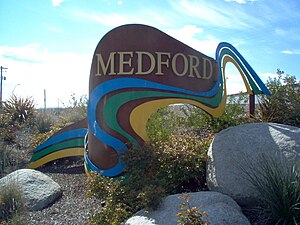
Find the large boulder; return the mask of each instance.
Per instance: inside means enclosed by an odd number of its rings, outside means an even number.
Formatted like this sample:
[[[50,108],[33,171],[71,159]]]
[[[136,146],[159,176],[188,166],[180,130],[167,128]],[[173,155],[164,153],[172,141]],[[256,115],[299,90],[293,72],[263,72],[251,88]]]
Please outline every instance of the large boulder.
[[[247,225],[251,225],[247,218],[243,215],[239,206],[232,198],[223,194],[216,192],[212,192],[208,191],[206,192],[200,192],[190,193],[189,203],[191,207],[198,207],[200,211],[205,211],[208,216],[208,221],[210,225],[225,225],[232,224]],[[170,195],[163,200],[161,206],[157,210],[153,211],[147,211],[143,210],[139,211],[136,215],[128,219],[125,223],[125,225],[172,225],[177,224],[177,220],[180,219],[175,215],[180,211],[179,207],[183,202],[183,200],[178,198],[179,195]]]
[[[270,123],[252,123],[229,128],[224,130],[217,134],[210,147],[208,152],[207,173],[207,183],[209,190],[220,192],[230,196],[241,205],[246,206],[253,206],[259,202],[259,195],[250,183],[245,178],[244,170],[250,172],[251,168],[257,168],[261,159],[265,156],[269,157],[275,157],[282,156],[289,160],[299,160],[300,152],[300,128],[280,124]]]
[[[48,176],[38,171],[30,169],[20,169],[0,179],[0,188],[10,185],[17,185],[21,190],[23,192],[27,207],[31,210],[36,211],[40,210],[47,207],[48,205],[52,203],[58,198],[62,195],[62,191],[61,187]]]

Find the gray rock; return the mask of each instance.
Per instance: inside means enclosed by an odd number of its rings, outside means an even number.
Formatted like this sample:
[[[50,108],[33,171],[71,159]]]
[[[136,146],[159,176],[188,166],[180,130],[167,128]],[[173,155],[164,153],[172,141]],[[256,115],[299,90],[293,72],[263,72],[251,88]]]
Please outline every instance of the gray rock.
[[[277,157],[281,154],[289,160],[293,160],[300,161],[300,129],[296,127],[272,123],[254,123],[252,124],[246,124],[226,129],[217,134],[210,147],[208,152],[207,173],[207,183],[209,190],[220,192],[230,196],[241,205],[248,206],[252,206],[259,202],[259,195],[250,183],[245,178],[245,173],[243,173],[241,168],[245,169],[249,171],[249,165],[254,166],[258,165],[259,161],[263,155],[270,157]]]
[[[191,207],[198,207],[200,211],[205,211],[208,215],[208,221],[210,225],[225,225],[232,224],[247,225],[251,225],[247,218],[243,215],[239,206],[232,198],[223,194],[216,192],[212,192],[208,191],[206,192],[200,192],[190,193],[189,203]],[[178,195],[172,195],[165,198],[158,210],[148,212],[144,210],[139,211],[136,215],[128,219],[125,223],[125,225],[172,225],[177,224],[177,219],[176,215],[179,211],[179,205],[184,202],[182,199],[178,199]]]
[[[40,210],[47,207],[48,205],[52,203],[63,194],[60,186],[49,177],[46,175],[38,171],[30,169],[20,169],[0,179],[0,188],[8,185],[12,183],[16,184],[23,192],[27,207],[31,210],[36,211]]]

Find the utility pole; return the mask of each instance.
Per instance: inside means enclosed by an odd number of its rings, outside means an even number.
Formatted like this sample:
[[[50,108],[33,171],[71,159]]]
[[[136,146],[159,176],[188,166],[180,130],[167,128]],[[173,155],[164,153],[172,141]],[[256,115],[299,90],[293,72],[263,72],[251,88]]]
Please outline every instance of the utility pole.
[[[3,71],[7,69],[9,69],[1,66],[0,68],[1,72],[0,83],[0,108],[2,108],[2,96],[3,84],[3,80],[6,80],[6,77],[2,75]]]
[[[46,115],[46,89],[44,89],[44,115]]]

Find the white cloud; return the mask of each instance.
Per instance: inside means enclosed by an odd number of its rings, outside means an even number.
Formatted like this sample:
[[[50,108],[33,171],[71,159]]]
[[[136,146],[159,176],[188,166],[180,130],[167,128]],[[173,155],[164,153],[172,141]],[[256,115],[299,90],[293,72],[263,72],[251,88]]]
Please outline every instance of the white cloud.
[[[276,28],[275,30],[275,34],[279,36],[280,36],[280,38],[284,37],[285,38],[288,40],[294,40],[298,41],[300,40],[300,36],[299,29],[296,27],[292,28],[286,29],[279,28]]]
[[[300,55],[300,50],[282,50],[281,53],[291,55]]]
[[[285,36],[288,32],[285,30],[280,28],[276,28],[275,31],[276,34],[281,36]]]
[[[249,2],[254,2],[257,0],[224,0],[227,2],[235,2],[239,4],[245,4]]]
[[[89,55],[67,52],[50,52],[42,48],[38,43],[19,47],[0,46],[0,60],[4,67],[8,68],[5,74],[7,78],[3,83],[3,99],[8,99],[14,89],[14,94],[24,97],[31,95],[37,104],[37,107],[43,107],[43,96],[44,88],[47,92],[47,107],[56,107],[58,104],[58,100],[65,102],[69,102],[71,93],[75,93],[78,97],[84,94],[88,95],[88,86],[91,56]]]
[[[60,4],[64,2],[64,0],[51,0],[53,6],[56,7],[62,5]]]
[[[55,25],[46,24],[44,25],[47,30],[53,33],[64,34],[66,33],[63,28],[60,27]]]
[[[116,3],[119,5],[122,5],[124,3],[122,2],[124,1],[120,0]]]
[[[171,1],[173,8],[179,12],[200,22],[208,26],[213,26],[225,28],[240,29],[245,29],[262,23],[261,21],[254,17],[250,15],[245,11],[241,10],[238,6],[236,7],[223,3],[217,4],[213,1],[209,1],[199,0],[197,1],[193,0],[187,1],[189,0],[181,0],[179,1]]]
[[[171,33],[173,33],[177,35],[183,35],[189,37],[193,37],[197,35],[198,34],[203,33],[203,29],[194,25],[186,25],[180,29],[174,30],[170,30]]]
[[[133,22],[142,23],[145,21],[143,21],[137,17],[133,16],[129,16],[115,13],[108,14],[100,13],[94,13],[81,11],[78,11],[74,12],[75,19],[82,21],[85,20],[83,21],[98,23],[108,27],[116,27],[124,24],[135,23]]]
[[[37,43],[34,43],[26,45],[20,47],[0,46],[0,55],[1,55],[6,58],[10,58],[16,61],[31,62],[36,62],[34,63],[40,62],[41,58],[41,54],[47,54],[47,49],[41,49],[39,44]],[[39,47],[40,51],[36,51]]]
[[[201,40],[200,38],[197,38],[197,35],[203,33],[203,29],[198,27],[194,25],[187,25],[179,29],[172,29],[166,30],[166,33],[180,41],[201,52],[207,55],[212,56],[214,55],[216,48],[219,43],[219,41],[213,38],[209,37],[205,37],[204,36],[205,40]]]
[[[77,10],[71,12],[71,18],[81,22],[85,21],[86,22],[97,23],[111,28],[126,24],[134,24],[132,23],[150,25],[157,27],[164,26],[172,24],[172,23],[168,17],[160,14],[154,11],[149,9],[144,10],[133,13],[101,13],[93,11],[89,11]]]
[[[227,94],[234,94],[242,92],[246,92],[246,88],[243,82],[243,80],[239,72],[236,68],[232,63],[227,63],[225,69],[226,84],[227,90]]]

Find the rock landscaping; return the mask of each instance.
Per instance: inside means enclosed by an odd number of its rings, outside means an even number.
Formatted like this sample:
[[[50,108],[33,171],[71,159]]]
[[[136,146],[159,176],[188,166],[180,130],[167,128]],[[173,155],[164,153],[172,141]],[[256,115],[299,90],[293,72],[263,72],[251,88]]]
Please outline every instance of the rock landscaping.
[[[300,148],[300,128],[291,126],[273,123],[250,123],[228,128],[222,131],[216,135],[208,151],[207,172],[207,176],[206,177],[209,190],[219,192],[228,195],[238,202],[241,206],[254,206],[259,200],[257,193],[245,178],[241,169],[245,169],[249,168],[249,162],[253,166],[258,165],[259,161],[258,160],[261,154],[268,156],[274,156],[276,157],[283,154],[288,160],[295,160],[299,162]]]
[[[190,198],[189,203],[191,207],[198,207],[200,211],[205,211],[208,215],[208,221],[210,225],[229,225],[233,224],[244,225],[250,225],[250,223],[246,217],[242,214],[241,209],[237,203],[231,198],[223,194],[216,192],[209,191],[205,192],[200,192],[190,193]],[[177,224],[178,219],[176,216],[179,210],[179,206],[183,201],[177,197],[181,196],[177,194],[166,197],[163,201],[161,205],[157,210],[148,212],[144,210],[139,211],[136,215],[132,217],[125,222],[125,225],[173,225]]]
[[[48,176],[38,171],[29,169],[20,169],[0,179],[0,187],[6,186],[10,184],[15,185],[21,189],[25,199],[27,207],[31,210],[36,211],[41,210],[45,208],[58,199],[62,195],[62,191],[60,186]]]
[[[249,161],[253,164],[259,163],[257,159],[260,154],[275,155],[282,153],[289,160],[299,161],[300,149],[300,128],[272,123],[254,123],[241,125],[223,130],[215,136],[208,152],[207,173],[207,184],[210,191],[203,191],[190,193],[189,205],[207,213],[207,219],[210,225],[227,225],[231,224],[246,225],[251,225],[251,215],[245,216],[241,208],[254,206],[260,201],[257,193],[243,175],[241,168],[247,168]],[[86,175],[84,171],[83,161],[80,157],[72,160],[65,159],[43,166],[38,170],[20,169],[0,179],[0,187],[6,186],[9,182],[13,182],[21,188],[24,194],[29,211],[27,216],[28,224],[86,224],[92,216],[101,211],[101,199],[88,198],[86,194],[87,190]],[[177,198],[182,194],[166,196],[157,210],[149,211],[141,210],[122,224],[124,225],[175,225],[178,219],[177,215],[182,199]]]

